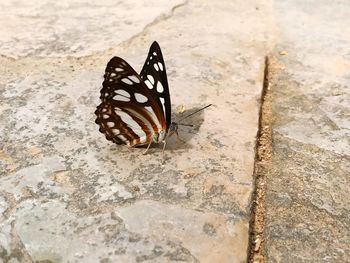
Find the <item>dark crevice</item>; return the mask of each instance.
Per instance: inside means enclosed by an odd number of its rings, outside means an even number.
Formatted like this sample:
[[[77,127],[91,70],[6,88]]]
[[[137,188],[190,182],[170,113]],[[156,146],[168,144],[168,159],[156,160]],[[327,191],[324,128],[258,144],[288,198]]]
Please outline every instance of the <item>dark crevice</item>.
[[[249,241],[247,262],[252,263],[261,263],[266,262],[265,258],[264,247],[265,205],[265,200],[266,178],[267,174],[270,170],[271,156],[272,149],[271,140],[271,97],[269,84],[271,76],[270,67],[270,61],[267,56],[265,60],[264,77],[261,98],[260,104],[259,121],[255,150],[255,159],[253,176],[254,184],[254,189],[251,200],[251,214],[249,230]]]

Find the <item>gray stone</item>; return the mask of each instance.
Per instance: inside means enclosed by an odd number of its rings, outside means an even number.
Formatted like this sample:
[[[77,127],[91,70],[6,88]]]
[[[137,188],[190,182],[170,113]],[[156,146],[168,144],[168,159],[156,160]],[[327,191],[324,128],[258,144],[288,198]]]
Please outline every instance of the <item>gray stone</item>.
[[[1,169],[0,186],[1,216],[0,255],[5,260],[67,262],[170,262],[174,261],[195,262],[246,262],[248,241],[249,203],[252,190],[255,138],[257,131],[259,104],[263,75],[264,55],[270,47],[271,21],[266,15],[270,9],[270,5],[250,3],[239,5],[228,1],[179,1],[153,4],[126,1],[97,3],[40,1],[28,4],[3,1],[1,39],[0,96],[0,151]],[[165,164],[160,148],[153,147],[147,155],[142,155],[143,149],[130,149],[110,143],[98,132],[94,112],[99,102],[99,92],[106,63],[113,56],[117,55],[125,59],[139,71],[145,59],[149,46],[155,39],[161,44],[167,68],[175,119],[209,103],[214,106],[188,120],[195,128],[181,127],[180,136],[187,142],[183,144],[171,139],[165,152]],[[187,111],[183,114],[175,109],[183,104]]]
[[[350,31],[348,27],[350,14],[350,4],[346,1],[337,1],[330,5],[328,1],[278,1],[275,5],[276,22],[281,30],[281,38],[274,55],[278,58],[270,72],[275,72],[271,83],[273,124],[273,171],[267,176],[266,209],[266,251],[268,262],[350,262],[350,210],[349,192],[350,156],[349,132],[350,122],[350,93],[349,88],[350,74],[350,57],[348,52]]]
[[[184,3],[184,0],[176,0],[171,2],[153,0],[142,3],[136,0],[130,1],[121,1],[117,2],[109,0],[94,2],[84,0],[78,1],[33,1],[29,2],[22,0],[14,2],[4,0],[0,4],[0,37],[1,55],[13,58],[25,56],[48,56],[57,57],[74,56],[78,57],[89,55],[95,52],[102,51],[117,45],[142,32],[146,26],[156,20],[171,15],[173,8]]]

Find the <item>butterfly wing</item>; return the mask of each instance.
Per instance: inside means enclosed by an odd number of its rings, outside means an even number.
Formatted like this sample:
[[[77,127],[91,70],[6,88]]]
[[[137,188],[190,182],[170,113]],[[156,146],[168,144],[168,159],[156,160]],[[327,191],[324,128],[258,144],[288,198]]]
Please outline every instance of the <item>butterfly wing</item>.
[[[158,98],[158,103],[162,110],[166,120],[167,128],[168,129],[171,123],[171,105],[170,96],[167,78],[165,65],[160,47],[156,41],[154,41],[150,48],[147,58],[143,67],[141,71],[140,76],[148,88],[155,98]]]
[[[118,144],[126,144],[132,147],[149,143],[153,134],[158,133],[163,130],[166,130],[167,126],[161,106],[140,77],[126,61],[118,57],[113,57],[107,65],[105,72],[103,84],[100,97],[102,102],[97,108],[95,112],[97,117],[95,122],[100,126],[100,132],[104,133],[107,139]]]

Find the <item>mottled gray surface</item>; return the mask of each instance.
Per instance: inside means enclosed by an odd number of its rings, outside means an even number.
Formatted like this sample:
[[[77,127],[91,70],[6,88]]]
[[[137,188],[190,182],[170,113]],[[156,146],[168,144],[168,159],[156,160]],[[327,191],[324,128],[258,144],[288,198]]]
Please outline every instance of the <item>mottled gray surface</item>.
[[[82,1],[56,3],[48,0],[26,4],[21,2],[3,1],[0,6],[8,6],[2,11],[0,36],[4,36],[0,45],[1,54],[0,81],[0,156],[1,166],[0,189],[0,257],[5,262],[176,262],[245,262],[248,240],[249,200],[251,196],[255,138],[257,131],[258,114],[264,59],[270,44],[271,22],[266,16],[270,11],[270,6],[257,2],[240,4],[230,1],[190,1],[168,13],[179,2],[160,2],[155,9],[152,3],[141,4],[136,1],[100,2],[93,6]],[[181,129],[180,133],[186,144],[169,141],[163,166],[160,148],[152,148],[147,155],[142,155],[143,149],[130,149],[110,143],[98,131],[93,112],[99,101],[99,92],[106,63],[114,54],[124,58],[139,71],[147,54],[149,46],[155,39],[161,44],[167,67],[175,118],[182,114],[176,114],[176,107],[184,105],[188,112],[209,103],[215,105],[187,121],[198,127]]]
[[[271,84],[273,117],[273,173],[267,177],[266,210],[266,250],[268,262],[350,262],[350,192],[349,188],[350,182],[350,55],[349,51],[350,41],[350,3],[346,1],[335,1],[331,4],[327,1],[277,1],[275,5],[275,17],[281,33],[279,43],[276,48],[278,64],[273,67],[276,73]],[[278,51],[286,51],[287,55],[279,56]]]
[[[173,8],[184,3],[185,0],[164,1],[150,0],[146,2],[134,0],[124,1],[101,0],[97,1],[79,0],[70,1],[36,0],[19,0],[15,1],[0,1],[0,54],[13,58],[32,56],[45,56],[60,57],[73,56],[77,57],[89,55],[98,51],[103,51],[125,41],[141,32],[148,24],[158,19],[163,19],[171,14]]]

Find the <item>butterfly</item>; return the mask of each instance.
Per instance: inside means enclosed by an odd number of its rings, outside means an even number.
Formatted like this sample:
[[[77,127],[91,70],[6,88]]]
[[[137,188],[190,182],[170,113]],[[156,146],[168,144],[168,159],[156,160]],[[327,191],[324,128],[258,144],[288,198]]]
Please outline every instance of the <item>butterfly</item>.
[[[119,57],[113,57],[107,64],[100,94],[101,103],[97,108],[95,112],[97,117],[95,121],[99,126],[99,131],[105,135],[106,139],[117,144],[125,144],[130,147],[147,146],[146,153],[152,143],[163,143],[163,152],[166,144],[166,139],[174,133],[178,136],[178,124],[171,121],[171,103],[165,65],[160,47],[158,43],[154,41],[151,46],[146,61],[139,75],[126,61]]]

